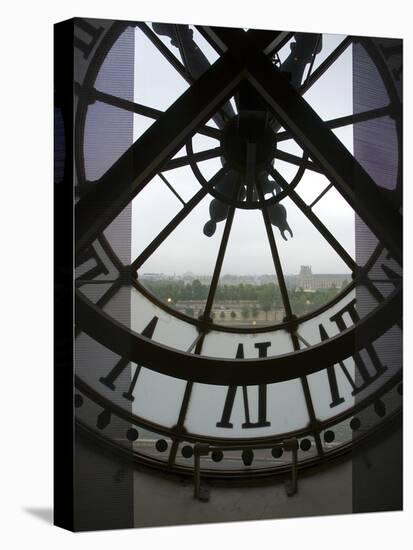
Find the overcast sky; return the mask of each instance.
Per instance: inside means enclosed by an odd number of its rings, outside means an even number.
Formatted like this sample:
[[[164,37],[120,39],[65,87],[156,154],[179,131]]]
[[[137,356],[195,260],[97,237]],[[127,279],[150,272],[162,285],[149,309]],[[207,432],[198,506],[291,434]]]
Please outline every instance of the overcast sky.
[[[141,268],[141,272],[156,272],[168,274],[180,274],[188,271],[198,274],[212,274],[225,221],[220,223],[214,236],[210,239],[203,234],[203,226],[209,219],[209,205],[212,197],[207,196]],[[287,210],[287,219],[294,235],[285,242],[275,226],[274,233],[285,274],[297,273],[301,265],[311,265],[314,273],[343,273],[349,271],[339,257],[289,198],[281,201]],[[135,52],[135,101],[164,111],[181,95],[188,85],[159,53],[141,32],[137,29]],[[275,273],[261,212],[237,209],[221,274],[262,274]],[[151,241],[180,209],[182,204],[157,176],[133,201],[132,254],[133,259]],[[348,48],[336,63],[304,96],[324,120],[352,114],[352,63],[351,48]],[[354,256],[354,213],[336,191],[332,188],[318,204],[314,211],[349,253]],[[189,168],[181,168],[164,174],[182,197],[186,201],[200,189],[199,183]],[[306,201],[311,202],[328,183],[324,176],[307,171],[296,190]],[[323,35],[323,51],[318,55],[314,68],[331,52],[344,37],[337,35]],[[194,140],[195,152],[218,146],[219,141],[198,135]],[[136,139],[148,128],[152,120],[135,114],[134,135]],[[217,159],[198,164],[206,177],[210,177],[222,166]],[[353,133],[351,128],[335,131],[347,148],[352,151]],[[278,160],[275,166],[290,182],[297,168]],[[299,155],[301,150],[292,139],[279,144],[280,149]],[[202,40],[202,47],[212,63],[216,58],[216,53]],[[290,52],[286,47],[281,54],[286,55]]]

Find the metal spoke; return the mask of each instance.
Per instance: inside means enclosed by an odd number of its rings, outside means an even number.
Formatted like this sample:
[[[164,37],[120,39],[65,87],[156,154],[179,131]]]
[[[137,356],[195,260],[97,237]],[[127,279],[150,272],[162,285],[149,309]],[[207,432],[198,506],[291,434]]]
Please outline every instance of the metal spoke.
[[[391,114],[393,109],[391,105],[388,105],[383,107],[349,115],[325,121],[325,124],[331,129],[335,129],[383,117]],[[279,142],[283,141],[294,138],[289,131],[283,131],[276,134],[276,141]]]
[[[293,323],[294,317],[292,311],[281,263],[272,229],[271,224],[266,205],[263,203],[262,212],[275,268],[285,311],[290,330],[290,335],[295,352],[300,349],[299,341],[295,333],[295,328]],[[307,379],[304,375],[300,379],[312,428],[318,454],[323,457],[323,451],[320,437],[317,428],[317,421],[311,394]],[[261,187],[257,185],[257,191],[261,202],[264,203],[264,195]]]
[[[215,112],[221,103],[227,100],[243,76],[242,65],[229,54],[225,54],[204,73],[168,109],[106,172],[99,180],[98,184],[77,203],[75,208],[76,224],[76,254],[88,246],[139,192],[140,193],[159,170],[164,163],[174,156],[195,132],[200,124]]]
[[[189,64],[186,57],[184,47],[183,45],[181,36],[178,25],[174,25],[174,28],[176,36],[178,43],[178,47],[184,67],[186,67],[188,74],[192,77],[191,71],[189,69]]]
[[[401,234],[402,220],[400,213],[394,208],[389,208],[389,204],[383,194],[378,192],[377,185],[365,169],[328,127],[294,87],[276,71],[265,56],[256,55],[253,62],[248,64],[248,79],[263,97],[272,111],[284,127],[292,132],[300,146],[310,154],[312,158],[323,170],[328,179],[334,184],[338,191],[358,215],[362,217],[371,230],[383,243],[396,260],[401,264],[402,260]]]
[[[111,94],[97,90],[95,87],[86,92],[90,99],[96,100],[104,103],[145,117],[154,119],[155,120],[161,117],[164,113],[163,111],[115,96]],[[221,139],[221,130],[205,125],[204,125],[197,128],[197,133],[219,140]],[[79,95],[81,92],[81,87],[77,88]]]
[[[235,212],[235,207],[230,207],[221,242],[208,295],[203,314],[203,319],[206,325],[211,311],[220,274],[232,225]],[[176,427],[176,431],[182,432],[188,408],[193,387],[193,382],[187,382]],[[179,440],[175,439],[172,444],[168,460],[168,466],[172,466],[175,461],[177,451],[179,444]],[[200,332],[196,344],[194,354],[200,355],[205,337],[205,332]],[[192,349],[194,344],[193,343],[189,351]],[[202,326],[198,329],[202,331]]]
[[[323,171],[313,162],[307,159],[302,159],[304,158],[276,149],[274,153],[274,158],[293,164],[297,166],[301,166],[304,164],[305,168],[318,173],[323,174]]]
[[[384,117],[391,114],[393,109],[391,105],[388,105],[383,107],[379,108],[352,114],[352,115],[345,116],[330,120],[326,122],[329,128],[333,129],[347,126],[379,118]]]
[[[223,234],[214,270],[210,285],[208,296],[204,310],[203,317],[206,323],[210,314],[214,300],[222,267],[229,238],[235,213],[235,206],[230,206]]]
[[[169,161],[163,166],[162,171],[166,171],[189,165],[192,161],[199,162],[219,157],[222,155],[222,151],[221,147],[214,148],[199,152],[194,154],[190,156],[184,156],[173,159]]]
[[[177,423],[175,427],[175,432],[179,434],[183,432],[183,428],[192,392],[193,386],[193,382],[186,382],[185,390],[181,405],[180,411]],[[168,467],[172,467],[175,462],[180,439],[174,438],[172,442],[171,448],[168,459]]]
[[[256,186],[258,197],[262,204],[262,213],[272,256],[280,290],[287,321],[291,321],[293,317],[292,311],[287,289],[279,255],[272,229],[267,207],[266,208],[264,194],[260,185]]]
[[[335,238],[327,228],[298,194],[293,190],[288,189],[288,184],[281,174],[276,169],[272,168],[269,171],[269,175],[278,183],[283,190],[288,190],[288,195],[292,200],[327,241],[346,264],[353,273],[356,270],[357,266],[355,261]]]
[[[188,72],[185,67],[169,49],[165,45],[162,41],[150,27],[145,23],[138,23],[137,25],[139,29],[143,32],[156,48],[175,69],[188,83],[192,83],[193,79]]]
[[[301,383],[303,390],[307,408],[310,420],[310,425],[313,429],[313,435],[315,442],[317,451],[319,456],[323,458],[324,453],[319,431],[318,426],[318,422],[316,416],[313,402],[310,389],[309,388],[308,380],[306,376],[300,378]],[[294,347],[296,351],[300,349],[298,339],[294,334],[295,338],[293,339]]]
[[[310,209],[312,209],[315,205],[333,186],[333,185],[331,182],[330,184],[326,186],[324,190],[317,196],[309,206]]]
[[[299,89],[299,93],[303,94],[309,90],[319,79],[334,63],[341,55],[353,41],[353,38],[348,36],[340,43],[337,47],[319,66]]]
[[[314,47],[312,58],[305,80],[304,84],[308,81],[310,76],[312,72],[313,67],[315,62],[316,56],[317,54],[316,53],[321,40],[322,36],[323,35],[319,34],[317,41]]]
[[[279,51],[290,39],[294,33],[288,32],[284,32],[249,29],[246,33],[241,29],[205,26],[197,26],[197,29],[216,51],[217,53],[221,54],[229,49],[236,51],[243,40],[247,40],[252,47],[263,52],[267,56]]]
[[[136,259],[132,262],[131,266],[133,270],[138,270],[143,264],[155,251],[188,215],[202,200],[207,195],[210,190],[222,176],[225,172],[224,167],[208,182],[207,186],[202,187],[185,205],[178,213]]]
[[[192,84],[198,75],[193,74],[187,61],[183,45],[178,26],[174,25],[177,40],[179,44],[178,48],[183,61],[183,65],[175,56],[164,44],[154,32],[144,23],[139,23],[138,26],[166,59],[188,83]],[[225,117],[223,113],[223,109],[219,109],[219,112],[225,121]]]
[[[189,380],[186,384],[184,395],[182,401],[178,419],[175,428],[175,433],[183,435],[184,425],[192,393],[194,383]],[[180,439],[174,438],[171,446],[171,450],[168,459],[168,467],[172,467],[175,462]],[[201,332],[198,336],[196,341],[194,354],[198,356],[201,352],[204,340],[205,334]],[[194,343],[193,343],[187,352],[189,352],[193,349]]]
[[[313,428],[313,435],[316,445],[317,451],[320,457],[324,456],[323,448],[320,436],[320,432],[318,426],[318,422],[316,416],[310,389],[307,376],[304,376],[300,378],[306,402],[307,408],[309,415],[311,425]],[[302,341],[307,348],[311,345],[295,330],[294,337],[295,335],[294,348],[296,351],[301,349],[299,341]]]
[[[171,191],[181,203],[185,206],[186,204],[185,202],[166,178],[162,173],[159,173],[158,175],[165,184]]]

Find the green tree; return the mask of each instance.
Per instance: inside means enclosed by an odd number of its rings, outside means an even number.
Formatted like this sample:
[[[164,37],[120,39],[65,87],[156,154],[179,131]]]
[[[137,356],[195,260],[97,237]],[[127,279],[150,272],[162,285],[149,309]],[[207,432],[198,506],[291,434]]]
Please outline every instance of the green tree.
[[[272,308],[274,304],[274,293],[272,289],[269,285],[264,285],[264,288],[260,292],[258,297],[258,301],[262,310],[266,313],[266,320],[268,320],[268,313]]]
[[[225,311],[222,310],[220,313],[219,317],[221,318],[219,319],[225,319]]]
[[[236,312],[232,310],[230,314],[231,318],[231,319],[235,319],[237,317]]]
[[[194,309],[190,307],[186,307],[188,308],[185,308],[185,314],[191,317],[194,317]]]
[[[202,283],[197,279],[196,279],[192,281],[192,286],[191,284],[192,290],[192,295],[193,299],[202,299]]]
[[[242,314],[243,319],[247,319],[250,315],[250,309],[246,306],[244,306],[241,311],[241,316]]]

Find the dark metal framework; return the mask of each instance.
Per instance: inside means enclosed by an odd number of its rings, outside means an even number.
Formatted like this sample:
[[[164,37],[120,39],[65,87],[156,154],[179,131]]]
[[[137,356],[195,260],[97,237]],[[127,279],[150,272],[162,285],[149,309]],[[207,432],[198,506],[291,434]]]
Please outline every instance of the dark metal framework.
[[[120,275],[96,304],[92,304],[78,291],[76,297],[76,321],[79,328],[126,360],[187,381],[177,425],[170,429],[147,421],[115,405],[76,376],[76,387],[84,397],[132,425],[140,426],[171,438],[171,448],[167,463],[135,453],[137,459],[163,469],[185,473],[189,469],[174,464],[180,441],[251,447],[270,443],[275,445],[287,437],[313,436],[318,456],[298,463],[301,468],[349,451],[349,443],[331,453],[324,450],[320,435],[327,429],[349,419],[366,407],[373,406],[388,392],[400,387],[401,376],[399,372],[356,406],[323,422],[317,421],[306,376],[343,360],[399,322],[401,307],[401,283],[386,299],[367,274],[384,248],[401,264],[401,218],[398,208],[391,208],[367,173],[332,133],[332,129],[384,116],[392,116],[395,121],[400,152],[401,126],[400,104],[386,65],[372,42],[367,39],[348,37],[313,71],[313,65],[320,37],[315,42],[310,66],[305,79],[297,88],[270,59],[293,34],[199,27],[199,31],[221,55],[213,66],[196,67],[189,61],[182,28],[175,26],[176,38],[184,63],[180,62],[154,31],[144,23],[136,24],[168,61],[191,86],[165,113],[95,90],[94,83],[102,63],[114,42],[130,23],[115,23],[101,43],[83,86],[75,88],[80,97],[75,129],[76,167],[81,198],[76,207],[76,250],[78,255],[98,239],[118,269]],[[194,382],[243,385],[262,384],[291,379],[300,377],[311,424],[303,429],[273,437],[247,438],[216,438],[188,433],[184,425]],[[150,256],[208,194],[227,204],[226,221],[203,314],[199,319],[192,319],[170,308],[144,289],[137,278],[137,271]],[[213,323],[211,312],[236,208],[257,208],[261,210],[286,315],[282,324],[255,328],[223,327]],[[265,167],[266,177],[278,190],[267,200],[260,184],[247,183],[244,198],[236,185],[230,197],[219,191],[219,184],[231,168],[227,164],[208,182],[201,173],[197,162],[223,156],[222,127],[230,117],[228,100],[247,83],[285,130],[272,134],[276,143],[294,137],[304,151],[300,158],[273,148],[271,159],[278,158],[299,167],[290,183],[270,163]],[[292,310],[269,214],[270,210],[287,196],[294,202],[351,270],[354,281],[339,295],[320,309],[298,319]],[[389,106],[323,122],[301,96],[327,71],[346,48],[356,41],[361,42],[380,72],[390,100]],[[165,184],[183,204],[182,209],[136,259],[127,267],[122,264],[103,235],[103,230],[148,183],[158,173]],[[154,125],[95,183],[87,182],[84,173],[83,141],[87,107],[92,101],[99,101],[155,119]],[[199,335],[189,353],[177,352],[132,332],[105,314],[101,308],[126,284],[131,285],[161,308],[197,327]],[[312,209],[333,185],[378,237],[379,243],[365,266],[359,266],[316,215]],[[211,329],[237,333],[288,330],[295,353],[258,360],[219,360],[201,356],[204,337]],[[366,287],[379,303],[376,309],[352,327],[337,336],[310,348],[301,349],[297,330],[300,324],[326,310],[359,285]],[[200,190],[186,203],[165,177],[166,171],[189,165],[201,185]],[[307,169],[325,174],[330,182],[309,206],[304,202],[294,189]],[[200,153],[194,153],[191,138],[195,131],[221,141],[220,146]],[[205,471],[210,476],[249,476],[251,471],[223,471]],[[250,147],[245,168],[247,180],[254,164],[256,152]],[[256,475],[266,475],[286,469],[279,466],[252,472]],[[187,156],[171,159],[182,146],[186,146]],[[220,121],[218,131],[206,122],[212,118]],[[397,190],[401,188],[401,158],[399,158]],[[89,433],[90,429],[83,425],[82,430]],[[398,415],[396,410],[388,418]]]

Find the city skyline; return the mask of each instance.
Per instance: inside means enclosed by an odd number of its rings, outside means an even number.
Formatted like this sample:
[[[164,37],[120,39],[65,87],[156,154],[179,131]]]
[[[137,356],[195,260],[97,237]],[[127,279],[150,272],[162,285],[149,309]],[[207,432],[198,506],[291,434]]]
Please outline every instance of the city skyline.
[[[170,277],[191,277],[195,278],[200,277],[204,278],[207,277],[212,277],[212,273],[205,273],[195,272],[187,270],[188,271],[180,272],[174,271],[173,273],[164,271],[162,272],[144,272],[140,273],[141,277],[158,275]],[[261,273],[253,272],[242,274],[230,272],[222,272],[219,278],[225,278],[232,277],[236,278],[263,277],[276,278],[276,273]],[[313,271],[312,275],[346,275],[351,276],[351,272],[343,270],[344,271]],[[285,271],[284,276],[297,276],[299,272],[294,273]]]

